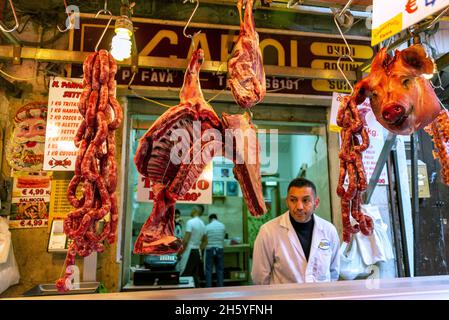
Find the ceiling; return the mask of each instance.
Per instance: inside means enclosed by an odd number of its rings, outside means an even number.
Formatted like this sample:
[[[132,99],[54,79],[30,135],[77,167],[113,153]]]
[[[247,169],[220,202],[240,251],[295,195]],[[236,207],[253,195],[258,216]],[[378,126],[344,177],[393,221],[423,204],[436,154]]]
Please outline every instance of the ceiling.
[[[313,12],[301,10],[302,6],[295,5],[290,8],[287,7],[288,0],[256,0],[255,18],[256,24],[259,28],[268,28],[310,32],[316,32],[338,34],[338,30],[335,26],[330,10],[325,11],[328,13]],[[14,4],[22,23],[26,19],[30,19],[34,22],[50,28],[56,28],[56,24],[63,22],[66,17],[65,9],[63,0],[42,0],[38,1],[22,0],[13,0]],[[184,5],[182,0],[134,0],[135,4],[133,16],[147,18],[167,20],[188,21],[195,4],[188,1]],[[236,7],[236,0],[200,0],[200,5],[191,22],[196,22],[235,25],[239,23]],[[96,13],[104,7],[104,1],[96,0],[67,0],[67,4],[78,6],[81,13]],[[347,3],[343,0],[301,0],[296,3],[311,6],[319,6],[329,8],[329,6],[341,8]],[[6,5],[5,15],[1,20],[6,21],[8,25],[12,25],[13,19],[8,0],[0,0],[0,15]],[[370,36],[370,31],[361,23],[357,23],[346,33],[350,35]],[[122,0],[108,0],[108,9],[115,15],[119,15]],[[354,0],[350,7],[351,10],[362,9],[372,1],[366,0]]]

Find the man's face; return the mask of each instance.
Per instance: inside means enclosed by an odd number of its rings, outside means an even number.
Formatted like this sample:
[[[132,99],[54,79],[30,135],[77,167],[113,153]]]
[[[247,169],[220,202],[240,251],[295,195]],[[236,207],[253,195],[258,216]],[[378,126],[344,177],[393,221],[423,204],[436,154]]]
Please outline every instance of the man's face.
[[[288,193],[286,201],[287,206],[289,210],[290,214],[296,222],[300,223],[304,223],[310,221],[312,215],[318,207],[320,202],[319,197],[314,195],[313,189],[309,187],[291,187]]]

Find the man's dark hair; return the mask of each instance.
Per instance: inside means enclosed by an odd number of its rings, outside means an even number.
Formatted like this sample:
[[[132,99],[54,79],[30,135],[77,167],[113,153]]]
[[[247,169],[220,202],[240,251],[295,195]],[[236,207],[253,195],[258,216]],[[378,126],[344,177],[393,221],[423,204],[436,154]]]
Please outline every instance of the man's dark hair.
[[[194,210],[198,211],[198,212],[200,216],[204,213],[204,209],[205,210],[203,205],[202,204],[198,204],[194,206]]]
[[[210,214],[209,217],[209,221],[211,221],[213,219],[217,219],[218,221],[218,219],[217,215],[213,213],[214,214]]]
[[[181,213],[179,209],[175,209],[175,216],[177,214],[181,215]]]
[[[292,180],[289,185],[288,188],[287,192],[293,187],[301,188],[304,187],[310,187],[313,191],[315,198],[317,195],[317,193],[315,184],[311,181],[307,179],[303,178],[296,178]]]

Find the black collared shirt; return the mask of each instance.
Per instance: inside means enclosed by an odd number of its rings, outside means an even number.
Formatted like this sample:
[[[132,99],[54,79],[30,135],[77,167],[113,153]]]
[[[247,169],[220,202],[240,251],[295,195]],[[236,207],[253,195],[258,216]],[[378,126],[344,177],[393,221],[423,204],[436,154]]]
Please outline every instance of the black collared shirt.
[[[314,218],[313,214],[311,218],[308,222],[302,223],[296,222],[289,213],[290,220],[293,227],[298,237],[302,247],[305,254],[306,259],[308,260],[311,246],[313,232],[314,224]]]

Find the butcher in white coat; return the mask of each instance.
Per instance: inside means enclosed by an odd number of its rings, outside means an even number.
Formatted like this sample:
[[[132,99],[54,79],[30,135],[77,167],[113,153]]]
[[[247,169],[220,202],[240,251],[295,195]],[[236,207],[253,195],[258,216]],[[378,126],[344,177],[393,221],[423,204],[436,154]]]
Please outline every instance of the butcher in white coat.
[[[271,284],[317,282],[336,281],[339,276],[339,253],[340,242],[336,228],[330,223],[314,214],[319,205],[320,200],[316,192],[316,188],[312,181],[301,178],[295,178],[289,185],[286,203],[289,210],[280,216],[264,224],[260,229],[254,244],[252,274],[253,284]]]

